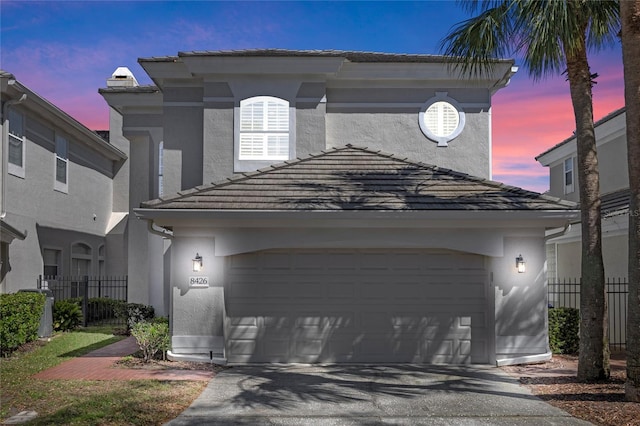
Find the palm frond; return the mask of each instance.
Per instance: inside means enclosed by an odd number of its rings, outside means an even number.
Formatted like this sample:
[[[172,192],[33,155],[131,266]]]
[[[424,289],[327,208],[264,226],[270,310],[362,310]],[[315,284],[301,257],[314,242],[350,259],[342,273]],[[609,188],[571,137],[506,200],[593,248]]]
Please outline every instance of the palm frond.
[[[511,1],[503,1],[495,7],[483,11],[480,15],[462,22],[452,28],[449,34],[440,42],[440,49],[445,56],[449,57],[454,68],[459,69],[462,74],[477,77],[481,77],[491,72],[497,59],[506,57],[510,54],[512,47],[510,42],[512,33],[512,22],[509,15]]]

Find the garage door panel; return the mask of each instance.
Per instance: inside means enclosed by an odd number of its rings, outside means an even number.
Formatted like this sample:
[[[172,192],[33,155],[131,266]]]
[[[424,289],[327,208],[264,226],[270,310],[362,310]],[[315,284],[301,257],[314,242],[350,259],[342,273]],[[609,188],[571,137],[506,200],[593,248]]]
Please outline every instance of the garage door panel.
[[[393,251],[326,250],[294,251],[250,254],[231,257],[249,257],[253,260],[231,260],[228,268],[226,333],[228,341],[227,355],[230,362],[404,362],[451,363],[488,362],[490,325],[488,312],[486,272],[476,267],[485,263],[481,256],[463,256],[451,253],[436,254],[421,250]],[[470,267],[462,270],[461,259],[469,262]],[[266,268],[263,262],[274,262]]]
[[[358,262],[357,253],[349,252],[330,252],[323,257],[320,261],[324,264],[326,269],[332,271],[354,271],[358,270],[359,260]]]
[[[352,299],[356,296],[356,283],[339,280],[335,282],[330,281],[325,284],[326,293],[326,297],[330,299],[347,299],[347,301],[353,303]]]
[[[277,336],[279,337],[274,337],[264,340],[264,349],[265,356],[273,359],[275,358],[283,360],[287,359],[289,355],[290,341],[288,337]]]
[[[251,357],[255,354],[257,342],[253,339],[229,339],[228,344],[228,351],[234,355],[234,356],[238,361],[235,362],[245,362],[249,361]]]
[[[245,275],[243,279],[234,279],[230,280],[228,288],[229,288],[228,293],[230,298],[234,300],[246,299],[250,300],[253,299],[260,300],[262,297],[263,289],[265,288],[264,284],[259,282],[258,277],[259,276]]]

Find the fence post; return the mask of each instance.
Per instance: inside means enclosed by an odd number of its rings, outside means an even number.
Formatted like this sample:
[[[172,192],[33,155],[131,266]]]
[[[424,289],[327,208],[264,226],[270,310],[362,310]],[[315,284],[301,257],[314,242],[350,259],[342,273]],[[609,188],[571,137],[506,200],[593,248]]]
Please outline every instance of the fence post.
[[[83,326],[87,328],[88,322],[88,298],[89,282],[89,278],[86,274],[83,278],[83,299],[82,303],[83,307]]]

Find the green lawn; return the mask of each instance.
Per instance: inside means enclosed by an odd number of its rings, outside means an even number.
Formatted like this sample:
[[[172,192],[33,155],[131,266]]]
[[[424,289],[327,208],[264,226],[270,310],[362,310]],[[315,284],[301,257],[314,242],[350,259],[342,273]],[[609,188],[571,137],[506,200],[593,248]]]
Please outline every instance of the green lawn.
[[[0,360],[0,421],[22,411],[37,411],[38,417],[28,425],[49,425],[53,424],[78,425],[158,425],[174,418],[190,404],[204,389],[206,382],[189,382],[185,381],[165,382],[151,380],[131,381],[35,380],[31,376],[43,370],[121,339],[113,335],[107,326],[59,334],[49,342],[32,350],[15,353],[12,357]]]

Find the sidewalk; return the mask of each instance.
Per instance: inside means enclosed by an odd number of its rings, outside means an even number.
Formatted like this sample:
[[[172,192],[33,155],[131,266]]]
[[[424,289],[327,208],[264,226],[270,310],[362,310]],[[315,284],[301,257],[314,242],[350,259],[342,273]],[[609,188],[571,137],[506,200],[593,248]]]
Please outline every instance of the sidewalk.
[[[212,371],[188,370],[153,370],[120,368],[114,367],[114,363],[122,357],[135,353],[138,349],[135,338],[131,336],[120,341],[84,355],[64,362],[56,366],[36,374],[32,378],[44,380],[175,380],[208,381],[215,375]]]

